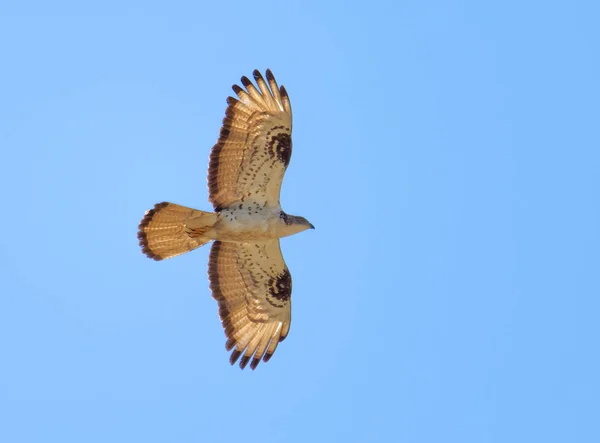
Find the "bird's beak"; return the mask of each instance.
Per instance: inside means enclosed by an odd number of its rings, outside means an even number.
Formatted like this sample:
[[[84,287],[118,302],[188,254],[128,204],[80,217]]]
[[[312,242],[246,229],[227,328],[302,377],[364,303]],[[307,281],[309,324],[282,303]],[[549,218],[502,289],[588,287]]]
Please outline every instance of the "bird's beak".
[[[315,229],[314,225],[310,224],[310,229]]]

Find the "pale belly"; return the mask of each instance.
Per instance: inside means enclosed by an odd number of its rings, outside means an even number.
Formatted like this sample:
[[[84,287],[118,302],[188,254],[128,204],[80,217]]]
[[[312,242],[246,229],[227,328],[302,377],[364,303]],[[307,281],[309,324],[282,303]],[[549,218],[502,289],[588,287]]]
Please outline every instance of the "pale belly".
[[[249,211],[245,208],[240,210],[224,210],[219,214],[219,218],[214,228],[216,239],[222,241],[242,242],[255,241],[263,241],[278,238],[276,226],[282,222],[279,216],[279,211],[269,210],[255,210]]]

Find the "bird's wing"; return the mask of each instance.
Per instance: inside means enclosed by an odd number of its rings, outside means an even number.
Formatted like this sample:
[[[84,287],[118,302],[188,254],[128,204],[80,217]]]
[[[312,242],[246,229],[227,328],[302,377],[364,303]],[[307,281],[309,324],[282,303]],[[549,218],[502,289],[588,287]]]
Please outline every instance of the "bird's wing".
[[[270,70],[266,71],[267,83],[257,69],[253,73],[258,90],[247,77],[242,77],[241,81],[246,90],[234,84],[233,89],[240,99],[228,97],[227,101],[228,105],[218,141],[213,148],[210,155],[208,177],[209,199],[217,210],[247,199],[252,199],[260,203],[279,205],[281,183],[292,153],[292,112],[289,98],[284,87],[278,86]]]
[[[250,367],[254,370],[262,358],[266,363],[275,351],[279,342],[285,339],[289,331],[291,319],[291,298],[292,282],[290,273],[285,263],[280,248],[279,239],[260,243],[236,243],[215,241],[210,252],[209,265],[209,276],[212,295],[219,303],[219,314],[227,338],[226,347],[228,351],[233,350],[230,359],[232,366],[242,356],[240,363],[242,370],[251,359]]]

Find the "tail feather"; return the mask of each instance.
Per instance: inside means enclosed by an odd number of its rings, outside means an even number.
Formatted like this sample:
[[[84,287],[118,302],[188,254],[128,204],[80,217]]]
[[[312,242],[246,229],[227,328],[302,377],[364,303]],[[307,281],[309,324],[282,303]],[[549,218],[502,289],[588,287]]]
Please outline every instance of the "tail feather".
[[[216,221],[216,213],[206,212],[166,202],[155,204],[154,209],[148,210],[139,225],[138,238],[143,253],[155,260],[160,260],[173,257],[195,249],[212,240],[209,233]]]

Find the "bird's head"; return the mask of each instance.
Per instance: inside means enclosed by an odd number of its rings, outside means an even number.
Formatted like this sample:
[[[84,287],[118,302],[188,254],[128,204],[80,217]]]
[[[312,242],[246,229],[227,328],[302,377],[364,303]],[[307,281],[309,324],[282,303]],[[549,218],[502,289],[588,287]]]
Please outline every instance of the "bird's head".
[[[280,217],[284,223],[281,226],[281,232],[282,236],[287,236],[304,231],[310,229],[315,229],[313,225],[305,218],[300,216],[296,216],[287,214],[282,211]]]

